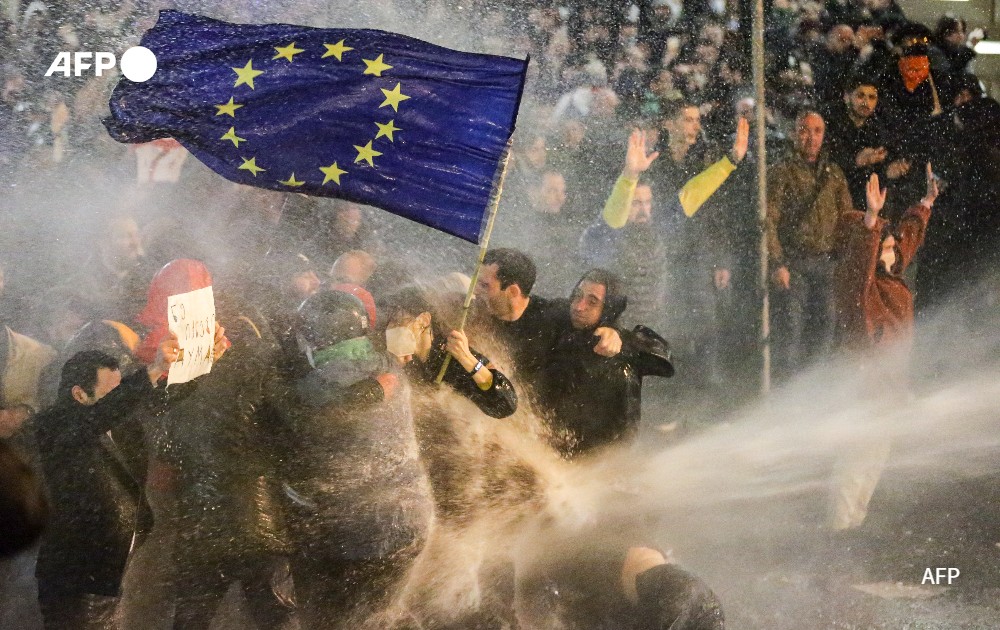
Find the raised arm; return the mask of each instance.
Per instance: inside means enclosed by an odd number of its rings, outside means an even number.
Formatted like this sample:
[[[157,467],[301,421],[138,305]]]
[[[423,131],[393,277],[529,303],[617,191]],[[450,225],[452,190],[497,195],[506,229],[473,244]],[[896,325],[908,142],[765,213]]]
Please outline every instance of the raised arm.
[[[749,137],[749,124],[745,118],[740,117],[737,126],[736,135],[732,149],[728,156],[724,157],[707,168],[684,184],[678,194],[680,203],[686,216],[691,218],[701,207],[721,186],[745,156],[748,149]]]
[[[629,136],[624,167],[613,188],[605,204],[602,214],[604,221],[611,227],[615,229],[621,228],[627,223],[631,205],[640,175],[647,170],[659,156],[659,152],[646,153],[646,133],[636,128]]]

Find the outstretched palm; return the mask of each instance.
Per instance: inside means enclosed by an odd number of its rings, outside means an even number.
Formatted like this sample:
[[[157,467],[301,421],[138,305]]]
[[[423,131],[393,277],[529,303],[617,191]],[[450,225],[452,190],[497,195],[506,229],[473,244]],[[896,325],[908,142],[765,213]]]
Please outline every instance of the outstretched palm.
[[[633,179],[638,178],[640,174],[646,171],[650,166],[659,156],[659,152],[655,151],[647,155],[646,150],[646,133],[639,129],[634,129],[629,137],[623,174]]]

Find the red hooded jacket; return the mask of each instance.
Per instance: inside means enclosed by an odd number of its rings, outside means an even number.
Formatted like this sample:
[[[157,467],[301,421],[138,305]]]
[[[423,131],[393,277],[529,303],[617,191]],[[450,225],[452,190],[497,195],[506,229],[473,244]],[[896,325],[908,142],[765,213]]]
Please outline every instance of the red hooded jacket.
[[[163,339],[169,335],[167,312],[168,297],[212,286],[212,279],[210,273],[202,262],[190,259],[178,259],[170,262],[160,269],[151,281],[147,296],[147,303],[137,317],[137,322],[143,325],[148,331],[136,349],[135,355],[145,364],[153,363],[159,345]]]

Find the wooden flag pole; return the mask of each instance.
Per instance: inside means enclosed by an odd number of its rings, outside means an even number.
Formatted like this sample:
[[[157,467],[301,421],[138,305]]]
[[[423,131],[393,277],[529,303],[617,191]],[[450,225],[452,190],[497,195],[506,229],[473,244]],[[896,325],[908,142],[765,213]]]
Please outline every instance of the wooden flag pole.
[[[762,367],[760,386],[761,393],[766,395],[771,390],[771,353],[769,271],[768,267],[769,255],[766,231],[767,211],[766,121],[764,10],[764,0],[755,0],[751,33],[752,48],[753,81],[756,100],[756,135],[758,195],[758,220],[760,229],[759,256],[759,275],[758,282],[762,297],[761,312],[761,337]]]
[[[501,168],[496,187],[491,196],[488,220],[480,245],[480,249],[476,265],[474,269],[466,296],[457,330],[463,331],[474,296],[475,289],[485,256],[488,250],[489,243],[499,205],[504,183],[508,169],[513,136],[508,141],[504,154]],[[451,354],[447,354],[436,378],[436,383],[441,383],[452,358]]]

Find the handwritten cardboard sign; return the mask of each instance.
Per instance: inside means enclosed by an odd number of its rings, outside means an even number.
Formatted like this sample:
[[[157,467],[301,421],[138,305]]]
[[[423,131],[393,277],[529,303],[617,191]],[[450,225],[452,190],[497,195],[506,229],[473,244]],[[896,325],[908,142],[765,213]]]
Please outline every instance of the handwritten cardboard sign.
[[[216,321],[213,288],[209,286],[201,289],[168,297],[168,314],[169,330],[177,335],[181,352],[176,362],[172,364],[168,376],[168,384],[183,383],[210,372],[213,364],[213,352]]]

